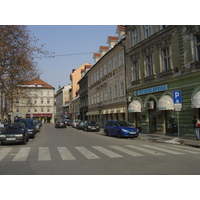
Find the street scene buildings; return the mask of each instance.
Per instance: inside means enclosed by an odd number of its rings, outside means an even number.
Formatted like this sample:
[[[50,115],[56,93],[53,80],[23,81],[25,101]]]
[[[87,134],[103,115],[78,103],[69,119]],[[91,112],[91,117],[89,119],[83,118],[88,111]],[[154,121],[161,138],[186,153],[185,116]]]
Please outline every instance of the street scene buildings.
[[[93,54],[94,64],[85,63],[75,69],[69,74],[71,82],[70,86],[64,86],[59,88],[55,95],[55,117],[54,114],[54,88],[46,83],[39,79],[35,79],[28,84],[23,88],[30,90],[32,97],[33,106],[23,103],[19,103],[14,105],[12,116],[31,117],[36,117],[45,118],[48,122],[52,122],[57,118],[62,118],[88,120],[92,120],[96,121],[103,127],[107,120],[113,119],[118,120],[125,120],[134,124],[140,131],[145,132],[165,134],[177,134],[179,130],[182,135],[193,134],[193,126],[190,121],[194,115],[200,118],[200,86],[199,82],[200,68],[200,26],[196,25],[125,25],[127,26],[117,25],[115,36],[107,36],[107,46],[99,46],[99,51]],[[176,90],[181,97],[176,100],[173,95]],[[64,92],[68,96],[66,100],[64,97]]]

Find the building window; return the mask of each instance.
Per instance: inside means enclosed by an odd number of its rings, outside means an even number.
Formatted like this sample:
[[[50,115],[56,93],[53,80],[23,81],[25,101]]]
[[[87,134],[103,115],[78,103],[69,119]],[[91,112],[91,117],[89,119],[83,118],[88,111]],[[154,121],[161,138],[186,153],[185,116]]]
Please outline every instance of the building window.
[[[146,55],[146,74],[147,78],[148,76],[152,76],[153,74],[153,66],[152,59],[152,55],[148,55],[147,57]]]
[[[116,83],[114,86],[114,98],[117,98],[118,96],[118,88]]]
[[[92,105],[94,101],[93,100],[93,94],[91,97],[91,105]]]
[[[107,75],[107,66],[108,65],[104,64],[104,76]]]
[[[145,38],[148,38],[151,34],[150,29],[150,25],[145,25]]]
[[[119,54],[119,66],[122,66],[124,63],[124,58],[123,51],[120,51]]]
[[[40,91],[40,94],[43,95],[43,91]]]
[[[47,108],[47,112],[50,112],[50,108],[48,106]]]
[[[134,61],[136,62],[133,62],[132,69],[132,81],[140,80],[139,79],[139,66],[138,61]]]
[[[41,104],[45,103],[44,102],[43,98],[42,100],[41,98]]]
[[[37,108],[34,108],[34,112],[37,112]]]
[[[97,103],[99,103],[99,91],[97,94]]]
[[[170,59],[169,48],[167,48],[169,47],[165,48],[161,50],[162,62],[162,68],[163,72],[168,71],[171,69],[170,64]]]
[[[100,102],[104,101],[103,100],[103,91],[101,91],[100,94]]]
[[[47,91],[47,95],[50,95],[50,91]]]
[[[108,98],[109,100],[112,99],[112,87],[110,85],[109,89]]]
[[[195,36],[195,40],[196,52],[196,61],[200,61],[200,34],[198,34]]]
[[[99,73],[98,69],[96,73],[97,81],[99,80]]]
[[[106,102],[107,98],[107,88],[105,88],[104,91],[104,99]]]
[[[18,114],[19,112],[19,108],[17,106],[16,111]]]
[[[112,72],[112,61],[110,59],[108,62],[108,73]]]
[[[34,99],[34,104],[37,104],[37,99]]]
[[[28,108],[28,112],[31,112],[31,110],[32,109]]]
[[[132,31],[132,45],[136,45],[137,43],[137,29],[135,27]]]
[[[102,78],[103,74],[102,67],[100,69],[100,78]]]
[[[50,104],[50,99],[47,99],[47,104]]]
[[[113,70],[117,69],[117,56],[114,56],[113,59]]]
[[[44,108],[42,106],[41,108],[41,112],[44,112]]]
[[[96,97],[96,93],[94,96],[94,104],[96,104],[96,99],[97,101]]]
[[[121,82],[120,85],[120,96],[125,96],[124,82]]]

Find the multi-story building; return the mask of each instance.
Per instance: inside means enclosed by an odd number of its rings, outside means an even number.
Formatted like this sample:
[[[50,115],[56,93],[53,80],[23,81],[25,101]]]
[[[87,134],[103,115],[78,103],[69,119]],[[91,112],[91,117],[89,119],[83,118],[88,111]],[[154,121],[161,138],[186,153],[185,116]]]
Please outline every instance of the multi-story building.
[[[56,106],[56,116],[54,117],[59,118],[64,118],[64,117],[68,118],[69,110],[70,95],[69,92],[71,88],[71,85],[66,85],[68,86],[63,86],[62,89],[59,85],[58,91],[57,91],[55,96]]]
[[[124,26],[117,26],[117,32],[119,35],[119,37],[112,36],[108,36],[107,42],[109,46],[100,46],[99,50],[100,54],[94,54],[94,58],[96,62],[92,67],[87,73],[88,81],[88,98],[89,104],[88,111],[86,115],[92,120],[99,122],[102,127],[108,119],[118,119],[122,120],[127,118],[126,115],[127,112],[126,93],[125,70],[124,53],[125,37],[123,37],[125,32],[124,30]]]
[[[191,122],[192,117],[195,116],[200,117],[200,87],[199,83],[200,69],[200,26],[186,25],[177,26],[155,25],[146,25],[142,26],[136,25],[128,25],[126,28],[126,65],[127,91],[128,97],[130,101],[128,106],[129,118],[129,122],[134,122],[136,126],[145,132],[160,133],[177,133],[178,131],[182,134],[193,133],[193,125]],[[173,91],[181,91],[182,97],[182,104],[178,105],[183,108],[178,109],[173,97]],[[180,111],[176,111],[175,107],[179,110]]]
[[[78,84],[80,85],[80,92],[79,90],[80,96],[80,119],[85,121],[85,120],[89,119],[88,118],[86,114],[88,113],[88,78],[86,74],[89,69],[90,69],[91,65],[85,65],[85,68],[81,70],[81,77],[83,77],[79,80]]]
[[[44,122],[54,122],[54,87],[53,87],[39,78],[35,78],[35,79],[26,82],[22,85],[19,87],[21,87],[23,92],[20,95],[19,93],[19,97],[18,101],[13,104],[13,110],[12,117],[33,118],[38,118]]]

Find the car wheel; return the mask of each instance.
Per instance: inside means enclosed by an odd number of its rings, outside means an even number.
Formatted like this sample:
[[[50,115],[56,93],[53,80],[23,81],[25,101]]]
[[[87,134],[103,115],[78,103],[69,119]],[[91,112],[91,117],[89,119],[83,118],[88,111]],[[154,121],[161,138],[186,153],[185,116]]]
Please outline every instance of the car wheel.
[[[116,137],[121,138],[121,134],[118,130],[117,135],[118,136]]]
[[[27,143],[29,140],[29,134],[27,137]]]
[[[24,142],[23,140],[22,144],[26,145],[27,141],[27,139],[28,138],[24,137]]]
[[[106,136],[110,136],[109,135],[106,129],[105,131],[104,131]]]

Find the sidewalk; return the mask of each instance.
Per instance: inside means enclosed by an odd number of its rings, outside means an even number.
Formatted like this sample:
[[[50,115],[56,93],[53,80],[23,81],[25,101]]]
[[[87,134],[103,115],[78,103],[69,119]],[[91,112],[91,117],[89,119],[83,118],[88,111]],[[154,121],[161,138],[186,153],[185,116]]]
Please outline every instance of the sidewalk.
[[[156,142],[160,142],[164,143],[184,145],[191,146],[195,147],[200,148],[200,139],[198,142],[196,139],[195,134],[193,137],[192,135],[188,136],[181,136],[178,138],[177,136],[173,135],[165,135],[159,134],[143,133],[141,132],[138,138],[140,139],[149,140]]]

